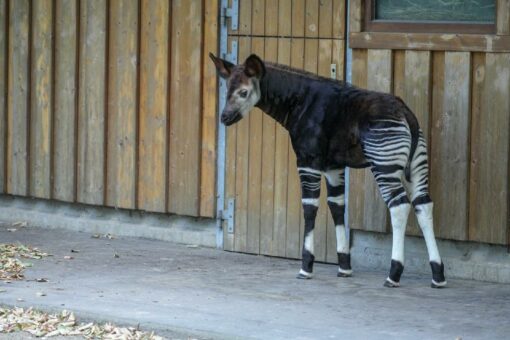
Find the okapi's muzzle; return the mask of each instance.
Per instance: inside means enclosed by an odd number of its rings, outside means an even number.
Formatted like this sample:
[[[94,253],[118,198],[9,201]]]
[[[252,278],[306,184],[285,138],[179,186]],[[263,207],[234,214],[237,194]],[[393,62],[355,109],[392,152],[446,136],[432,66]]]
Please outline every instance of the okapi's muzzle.
[[[224,125],[229,126],[236,123],[242,119],[243,117],[240,112],[236,111],[230,112],[226,112],[224,111],[221,116],[221,121]]]

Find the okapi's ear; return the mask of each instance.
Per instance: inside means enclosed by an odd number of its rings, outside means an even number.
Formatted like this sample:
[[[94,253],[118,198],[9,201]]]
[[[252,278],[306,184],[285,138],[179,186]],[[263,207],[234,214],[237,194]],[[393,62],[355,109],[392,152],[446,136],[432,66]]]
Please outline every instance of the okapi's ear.
[[[230,76],[231,72],[232,69],[235,65],[225,60],[216,57],[211,53],[209,53],[209,56],[215,65],[218,73],[222,78],[227,78]]]
[[[252,53],[246,60],[244,64],[245,66],[245,73],[250,77],[254,77],[254,76],[260,79],[265,75],[266,71],[266,69],[264,63],[257,55],[253,54]]]

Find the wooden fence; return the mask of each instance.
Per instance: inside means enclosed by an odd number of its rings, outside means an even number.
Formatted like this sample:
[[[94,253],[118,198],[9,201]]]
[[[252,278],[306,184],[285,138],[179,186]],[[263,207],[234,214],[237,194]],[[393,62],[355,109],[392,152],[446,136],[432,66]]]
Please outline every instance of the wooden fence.
[[[510,89],[510,1],[498,0],[497,31],[494,35],[454,34],[364,33],[363,18],[364,0],[352,0],[350,13],[351,33],[350,39],[353,49],[353,82],[357,85],[380,91],[393,93],[401,97],[417,115],[429,144],[430,174],[431,195],[435,202],[435,230],[438,237],[448,239],[507,244],[509,236],[509,165]],[[386,232],[390,230],[387,211],[368,171],[352,171],[350,199],[351,228]],[[408,234],[421,235],[413,216]]]
[[[218,1],[200,0],[0,0],[0,162],[0,192],[9,194],[116,207],[195,216],[214,216],[215,206],[216,73],[207,57],[208,52],[217,52]]]

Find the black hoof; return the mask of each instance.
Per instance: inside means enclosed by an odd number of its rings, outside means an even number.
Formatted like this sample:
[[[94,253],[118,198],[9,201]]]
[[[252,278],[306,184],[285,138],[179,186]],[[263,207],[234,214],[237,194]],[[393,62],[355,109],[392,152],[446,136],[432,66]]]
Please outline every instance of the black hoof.
[[[432,277],[433,275],[431,286],[433,288],[445,288],[447,283],[444,275],[444,263],[439,264],[435,262],[431,261],[430,264],[432,271]]]
[[[383,286],[385,287],[392,288],[396,288],[400,287],[400,286],[399,282],[395,282],[393,281],[389,278],[387,278],[384,283]]]
[[[446,280],[440,283],[438,283],[434,281],[432,281],[431,285],[431,289],[432,288],[438,289],[445,288],[447,287],[447,283]]]
[[[302,270],[300,270],[300,271],[296,276],[297,279],[305,279],[303,280],[311,279],[313,277],[312,273],[309,273]]]
[[[338,272],[337,275],[337,277],[348,278],[348,277],[352,277],[352,273],[350,274],[349,274]]]
[[[388,278],[391,282],[389,283],[392,283],[399,284],[402,273],[403,273],[404,267],[400,262],[395,260],[391,260],[391,265],[390,272]]]

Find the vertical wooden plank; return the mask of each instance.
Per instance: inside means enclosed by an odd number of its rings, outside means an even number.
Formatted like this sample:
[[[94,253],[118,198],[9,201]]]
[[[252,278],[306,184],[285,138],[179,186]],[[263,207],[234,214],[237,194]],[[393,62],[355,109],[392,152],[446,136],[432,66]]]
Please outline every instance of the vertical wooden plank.
[[[473,93],[473,105],[471,165],[470,184],[469,239],[474,241],[501,244],[507,244],[508,201],[509,182],[508,178],[509,156],[509,135],[510,89],[510,53],[486,53],[484,66],[483,55],[475,55],[473,62]]]
[[[365,201],[365,192],[364,190],[365,174],[367,170],[361,169],[351,169],[349,179],[349,202],[348,206],[349,212],[349,227],[353,229],[364,229],[364,216],[363,216]],[[353,49],[352,54],[352,83],[357,86],[364,88],[366,88],[367,82],[367,76],[366,72],[367,68],[367,50],[361,49]]]
[[[319,33],[319,1],[306,1],[305,10],[305,37],[318,37]]]
[[[467,198],[469,146],[470,96],[470,52],[445,52],[443,108],[442,112],[434,112],[433,117],[431,167],[432,191],[436,202],[435,207],[437,228],[439,237],[463,240],[467,239]]]
[[[53,161],[54,175],[53,198],[70,202],[75,200],[75,194],[76,148],[76,133],[75,129],[77,100],[77,66],[76,62],[77,56],[77,39],[79,20],[77,16],[78,10],[78,2],[74,0],[57,0],[55,4],[56,8],[55,57],[55,81],[54,85],[55,97],[54,126],[54,152]]]
[[[53,12],[51,0],[43,0],[33,2],[33,10],[32,21],[33,31],[31,45],[32,52],[31,69],[31,95],[30,124],[31,128],[30,133],[30,167],[29,171],[30,185],[30,195],[35,197],[44,198],[50,198],[51,145],[52,127],[52,88],[51,84],[52,80],[52,19]]]
[[[275,135],[276,143],[275,155],[274,204],[274,215],[273,238],[273,255],[284,257],[286,253],[287,215],[288,186],[289,168],[289,158],[290,146],[288,132],[281,126],[277,124]],[[288,65],[290,65],[291,59],[291,40],[279,38],[278,41],[278,63]],[[280,0],[288,3],[291,0]],[[291,199],[295,200],[297,198],[293,197]]]
[[[27,181],[28,173],[28,147],[27,143],[28,135],[28,124],[29,114],[28,99],[30,94],[29,73],[29,28],[30,6],[28,1],[9,1],[9,36],[8,41],[9,47],[8,63],[7,130],[7,193],[17,195],[27,195],[28,191],[28,185]]]
[[[7,4],[7,0],[0,0],[0,70],[2,70],[0,77],[0,163],[0,193],[5,193],[5,163],[6,159],[5,150],[6,133],[7,105],[6,107],[7,99],[7,36],[8,32],[7,21],[8,11]]]
[[[287,217],[286,240],[286,257],[293,258],[300,258],[301,254],[301,246],[300,239],[302,238],[300,224],[302,212],[300,182],[296,165],[296,156],[291,144],[289,143],[288,175],[287,194],[288,199],[287,204]],[[291,55],[290,59],[292,67],[304,69],[304,39],[291,39]],[[293,10],[295,5],[293,2]]]
[[[235,127],[237,131],[236,144],[236,169],[235,173],[236,181],[235,186],[236,190],[235,203],[235,238],[234,247],[235,251],[245,252],[247,248],[247,236],[248,232],[247,228],[248,222],[248,199],[249,181],[248,177],[249,167],[249,151],[250,129],[250,118],[244,118]],[[239,38],[238,47],[238,60],[243,62],[251,52],[251,38],[247,37]]]
[[[332,40],[332,63],[336,64],[337,68],[337,73],[336,71],[337,76],[336,79],[339,80],[345,80],[345,65],[344,67],[345,62],[344,58],[345,54],[345,40],[339,40],[336,39]]]
[[[346,39],[345,35],[346,27],[345,19],[346,5],[346,0],[333,0],[333,7],[332,14],[333,18],[332,27],[332,38],[339,39]]]
[[[510,35],[510,1],[506,0],[497,0],[496,12],[496,16],[497,35]]]
[[[265,6],[266,0],[252,0],[252,30],[251,34],[255,36],[264,36],[265,32]]]
[[[107,195],[106,204],[111,206],[129,209],[135,208],[136,150],[137,104],[137,75],[138,53],[138,2],[128,0],[115,0],[110,2],[109,60],[108,136],[107,154],[108,158],[107,165]]]
[[[215,213],[216,197],[215,191],[216,169],[216,134],[217,130],[216,126],[217,98],[217,78],[215,66],[208,57],[209,51],[218,56],[218,0],[204,2],[204,27],[203,32],[204,36],[203,41],[204,45],[202,59],[204,72],[202,80],[202,133],[200,183],[200,216],[207,217],[214,217]]]
[[[278,7],[278,36],[288,37],[292,35],[291,26],[292,20],[290,19],[292,14],[292,0],[279,0]]]
[[[267,0],[265,6],[265,36],[278,36],[278,18],[279,14],[278,10],[279,6],[279,0]],[[288,19],[285,21],[289,21]]]
[[[200,147],[201,73],[196,71],[201,63],[202,25],[202,2],[198,0],[190,1],[181,0],[177,1],[173,0],[172,5],[172,31],[170,103],[170,135],[169,176],[169,197],[168,210],[173,213],[192,216],[197,216],[199,211]],[[186,96],[181,95],[186,92]]]
[[[106,31],[107,13],[106,2],[89,0],[81,2],[80,17],[80,65],[80,72],[78,130],[78,189],[77,198],[79,202],[98,205],[103,204],[104,198],[105,130],[105,93],[106,55]]]
[[[236,153],[237,145],[237,124],[226,129],[226,148],[225,153],[226,157],[225,168],[225,196],[226,200],[231,199],[236,199],[235,205],[237,209],[239,203],[237,197],[236,185],[237,175],[236,161],[237,161]],[[229,251],[234,251],[235,235],[239,221],[236,214],[234,220],[235,226],[234,233],[229,233],[225,222],[223,226],[223,249]],[[232,40],[238,42],[238,38],[229,38],[228,41],[229,46],[231,46]],[[227,203],[225,202],[225,209],[226,207]],[[219,110],[223,109],[221,106]],[[237,210],[235,212],[237,215]]]
[[[249,152],[248,169],[248,190],[247,229],[247,246],[246,251],[250,253],[259,253],[260,243],[261,202],[262,148],[263,126],[263,117],[264,113],[258,109],[254,109],[248,114],[249,124],[249,135],[248,148]],[[264,38],[252,38],[251,52],[264,57]]]
[[[305,37],[305,0],[292,0],[292,4],[291,9],[292,13],[291,18],[291,25],[292,33],[291,33],[293,37]]]
[[[431,74],[432,70],[431,65],[431,52],[427,51],[405,51],[404,72],[404,91],[402,98],[417,117],[421,128],[424,134],[426,141],[430,143],[429,123],[431,107],[430,108],[431,98]],[[414,213],[409,216],[407,232],[408,235],[421,235],[421,231],[417,222],[415,214]],[[429,146],[429,151],[432,149]]]
[[[318,21],[319,25],[318,30],[318,37],[323,38],[333,38],[333,0],[325,0],[323,1],[319,1],[319,10]]]
[[[269,116],[262,112],[259,113],[262,115],[262,145],[263,155],[261,158],[261,196],[260,239],[260,254],[273,255],[273,231],[275,176],[275,134],[276,122]],[[278,58],[278,39],[274,38],[266,38],[264,49],[266,61],[277,62]],[[276,22],[272,25],[276,26]]]
[[[363,29],[364,12],[364,8],[365,2],[362,0],[350,0],[349,7],[350,11],[349,16],[350,32],[361,32]]]
[[[393,91],[392,91],[394,95],[403,98],[405,97],[405,50],[394,50],[393,53]]]
[[[251,35],[252,31],[252,0],[239,0],[239,27],[238,31],[232,31],[229,24],[229,34]]]
[[[365,199],[363,225],[365,230],[379,231],[383,232],[387,230],[388,218],[387,207],[381,195],[372,173],[369,169],[365,169]],[[368,50],[367,61],[367,88],[374,91],[390,93],[392,88],[392,50]]]
[[[165,197],[166,193],[167,137],[167,106],[168,84],[169,10],[169,1],[159,1],[143,0],[141,7],[141,34],[140,79],[139,158],[138,170],[139,174],[138,193],[138,209],[162,212],[166,211]]]

